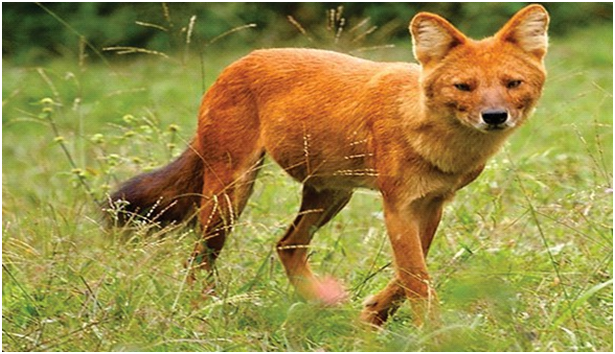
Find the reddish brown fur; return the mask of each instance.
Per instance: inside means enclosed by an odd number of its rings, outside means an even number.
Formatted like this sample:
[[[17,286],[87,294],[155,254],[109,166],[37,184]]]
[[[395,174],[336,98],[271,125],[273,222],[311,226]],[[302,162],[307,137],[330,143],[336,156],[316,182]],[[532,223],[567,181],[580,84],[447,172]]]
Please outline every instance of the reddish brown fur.
[[[243,210],[265,152],[304,186],[303,199],[298,216],[278,244],[278,252],[290,280],[304,297],[329,302],[340,300],[330,296],[335,286],[317,279],[308,267],[306,249],[316,229],[325,224],[345,206],[355,188],[378,189],[383,197],[386,224],[393,250],[397,275],[384,290],[366,302],[361,318],[373,324],[382,324],[403,298],[411,299],[418,323],[427,314],[432,314],[437,301],[428,276],[425,259],[441,216],[443,204],[480,174],[487,159],[495,153],[506,139],[530,114],[540,96],[545,77],[543,58],[546,53],[547,12],[540,5],[531,5],[520,11],[493,37],[477,41],[468,38],[439,16],[426,13],[417,14],[410,25],[415,55],[421,65],[401,63],[378,63],[327,51],[300,49],[257,50],[227,67],[204,97],[200,108],[198,130],[191,151],[163,170],[134,178],[113,196],[128,199],[133,209],[145,209],[161,196],[168,200],[177,200],[177,194],[202,193],[201,198],[190,197],[171,212],[170,218],[177,219],[182,212],[189,212],[189,205],[200,199],[200,221],[203,226],[203,242],[196,247],[194,257],[208,270],[221,250],[226,235]]]

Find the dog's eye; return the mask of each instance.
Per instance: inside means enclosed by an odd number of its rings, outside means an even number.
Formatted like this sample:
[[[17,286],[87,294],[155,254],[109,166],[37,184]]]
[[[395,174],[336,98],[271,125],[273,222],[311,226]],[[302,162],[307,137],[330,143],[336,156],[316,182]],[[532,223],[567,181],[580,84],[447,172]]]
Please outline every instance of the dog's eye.
[[[520,86],[522,82],[521,80],[511,80],[507,82],[506,86],[508,89],[512,89],[516,88]]]
[[[454,86],[455,88],[461,91],[467,92],[471,91],[471,87],[469,84],[463,83],[458,83],[454,84]]]

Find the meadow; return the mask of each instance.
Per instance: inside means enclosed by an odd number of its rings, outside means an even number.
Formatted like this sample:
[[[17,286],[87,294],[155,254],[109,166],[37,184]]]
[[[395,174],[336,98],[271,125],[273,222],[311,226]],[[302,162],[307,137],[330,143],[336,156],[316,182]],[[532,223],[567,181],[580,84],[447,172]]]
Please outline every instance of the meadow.
[[[273,248],[293,219],[299,205],[300,187],[269,159],[265,163],[247,208],[237,223],[216,266],[216,293],[203,297],[200,286],[189,286],[183,264],[198,238],[199,229],[191,226],[163,229],[141,222],[126,230],[106,227],[101,207],[110,191],[128,177],[166,164],[180,153],[193,136],[200,96],[224,67],[255,48],[249,44],[229,45],[222,39],[199,52],[186,45],[169,54],[146,50],[124,55],[98,55],[84,42],[80,52],[32,66],[3,58],[2,83],[2,182],[2,350],[7,351],[613,351],[613,57],[613,24],[587,27],[553,39],[547,59],[549,74],[542,101],[533,117],[494,158],[478,180],[458,193],[447,207],[427,262],[441,300],[441,324],[415,328],[405,306],[379,331],[368,328],[357,320],[363,299],[385,286],[393,272],[379,195],[371,191],[358,191],[345,209],[315,236],[310,257],[314,272],[341,278],[351,295],[347,303],[327,309],[301,300],[293,293]],[[375,60],[413,61],[410,40],[379,48],[348,50],[353,54]]]

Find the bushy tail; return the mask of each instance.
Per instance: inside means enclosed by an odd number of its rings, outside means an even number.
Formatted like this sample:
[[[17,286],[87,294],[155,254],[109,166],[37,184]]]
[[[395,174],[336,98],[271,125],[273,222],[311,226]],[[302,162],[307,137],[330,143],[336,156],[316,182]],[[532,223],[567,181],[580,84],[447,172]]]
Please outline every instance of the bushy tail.
[[[203,162],[192,145],[175,160],[166,166],[148,173],[141,174],[125,182],[120,188],[111,195],[111,201],[115,224],[124,225],[130,220],[149,220],[163,225],[173,222],[179,222],[192,215],[200,205],[203,182]]]

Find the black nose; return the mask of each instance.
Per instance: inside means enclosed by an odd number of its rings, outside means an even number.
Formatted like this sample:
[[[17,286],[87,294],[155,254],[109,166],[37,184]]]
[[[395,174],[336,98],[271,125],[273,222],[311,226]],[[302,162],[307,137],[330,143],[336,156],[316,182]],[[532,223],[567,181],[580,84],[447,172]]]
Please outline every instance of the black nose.
[[[507,121],[508,115],[507,111],[498,109],[493,109],[495,110],[488,110],[481,113],[482,118],[484,122],[490,125],[498,125],[503,123]]]

